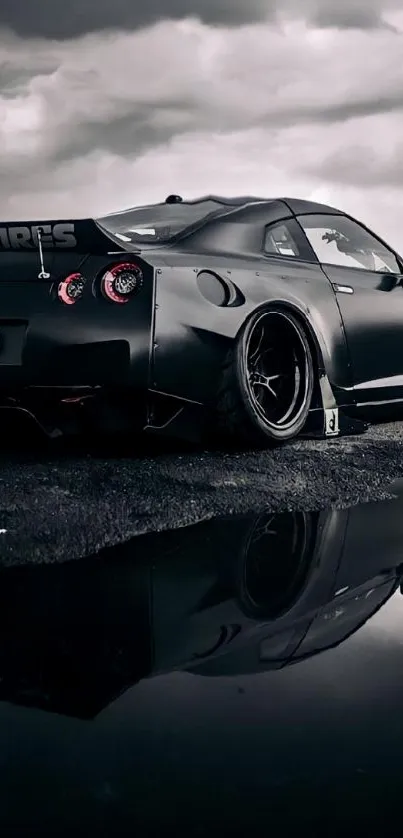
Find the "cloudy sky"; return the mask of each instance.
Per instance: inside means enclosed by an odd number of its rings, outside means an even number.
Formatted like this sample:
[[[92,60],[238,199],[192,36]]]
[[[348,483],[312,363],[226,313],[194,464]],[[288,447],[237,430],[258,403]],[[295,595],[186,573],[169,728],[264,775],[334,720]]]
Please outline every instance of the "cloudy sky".
[[[359,217],[403,252],[403,0],[140,0],[0,0],[0,220],[49,218],[97,215],[139,203],[161,200],[171,191],[190,197],[213,192],[224,194],[293,195],[332,203]]]

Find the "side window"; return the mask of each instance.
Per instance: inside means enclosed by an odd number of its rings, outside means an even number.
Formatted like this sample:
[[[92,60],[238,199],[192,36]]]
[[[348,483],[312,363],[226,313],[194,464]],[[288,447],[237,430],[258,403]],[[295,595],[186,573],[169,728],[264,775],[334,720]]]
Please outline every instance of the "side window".
[[[288,218],[284,220],[275,222],[265,228],[264,244],[263,248],[265,255],[270,256],[289,257],[311,262],[317,263],[317,259],[306,237],[304,236],[300,226],[294,218]]]
[[[292,234],[290,222],[286,221],[275,224],[266,228],[265,233],[264,250],[268,255],[287,256],[300,258],[300,250],[297,243]]]
[[[319,261],[324,264],[358,268],[365,270],[382,272],[401,273],[401,269],[394,253],[358,223],[344,215],[302,215],[297,218]]]

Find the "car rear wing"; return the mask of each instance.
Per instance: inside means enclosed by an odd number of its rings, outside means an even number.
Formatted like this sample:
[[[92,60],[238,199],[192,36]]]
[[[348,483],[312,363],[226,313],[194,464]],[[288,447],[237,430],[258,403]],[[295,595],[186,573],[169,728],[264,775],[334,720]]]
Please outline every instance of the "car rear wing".
[[[26,253],[40,250],[40,245],[43,251],[59,251],[78,252],[82,254],[91,253],[106,253],[111,250],[125,250],[122,243],[100,225],[92,218],[73,220],[56,220],[0,222],[0,254],[14,252]]]

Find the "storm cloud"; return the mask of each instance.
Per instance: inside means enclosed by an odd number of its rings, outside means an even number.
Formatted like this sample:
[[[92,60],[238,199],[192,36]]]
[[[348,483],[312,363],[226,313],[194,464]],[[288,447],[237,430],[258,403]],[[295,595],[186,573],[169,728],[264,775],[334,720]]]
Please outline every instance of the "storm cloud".
[[[403,127],[403,13],[399,10],[400,0],[331,3],[326,0],[270,2],[165,2],[163,8],[154,0],[142,6],[121,0],[96,4],[73,0],[63,8],[42,0],[33,3],[4,0],[0,6],[0,77],[0,215],[3,219],[95,215],[138,203],[163,199],[171,191],[192,197],[206,192],[275,195],[294,194],[339,205],[378,229],[397,246],[403,244],[403,148],[399,141]]]
[[[113,28],[124,30],[133,30],[151,25],[162,20],[179,20],[188,17],[198,17],[203,23],[235,27],[244,23],[274,21],[287,17],[291,19],[300,18],[321,26],[372,28],[382,25],[382,14],[387,10],[400,8],[401,0],[324,0],[246,0],[149,0],[142,2],[135,0],[72,0],[64,4],[50,0],[2,0],[0,8],[0,25],[24,37],[44,37],[54,39],[68,39],[92,32]]]

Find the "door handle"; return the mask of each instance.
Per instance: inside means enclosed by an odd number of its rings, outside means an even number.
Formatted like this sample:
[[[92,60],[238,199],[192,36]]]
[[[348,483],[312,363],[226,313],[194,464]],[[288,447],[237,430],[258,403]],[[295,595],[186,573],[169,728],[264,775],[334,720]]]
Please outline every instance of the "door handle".
[[[335,283],[333,283],[333,288],[335,292],[335,293],[354,294],[354,290],[351,286],[347,285],[343,285]]]

